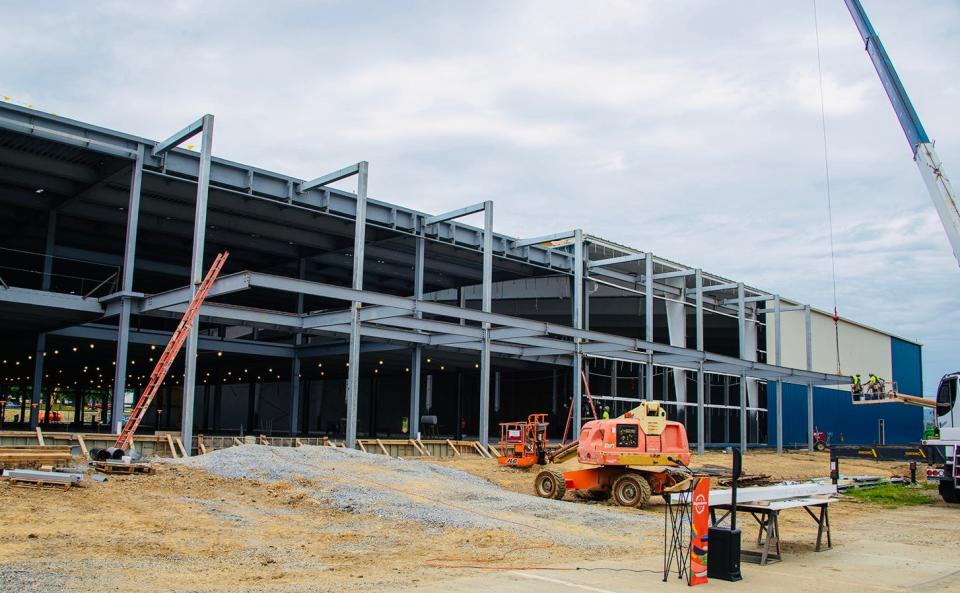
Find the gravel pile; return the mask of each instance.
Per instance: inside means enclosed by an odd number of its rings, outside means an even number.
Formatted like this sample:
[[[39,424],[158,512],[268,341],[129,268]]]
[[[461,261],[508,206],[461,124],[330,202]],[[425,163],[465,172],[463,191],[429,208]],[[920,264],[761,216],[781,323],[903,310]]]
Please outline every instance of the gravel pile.
[[[208,454],[170,462],[203,469],[218,476],[272,482],[283,481],[308,491],[309,496],[324,506],[342,511],[369,514],[379,517],[414,521],[431,527],[528,529],[543,526],[543,521],[562,523],[549,530],[557,540],[575,539],[578,544],[583,544],[582,536],[573,535],[582,528],[597,533],[612,530],[619,532],[657,528],[659,520],[650,514],[554,500],[511,492],[473,475],[448,467],[412,460],[396,459],[343,448],[305,446],[296,448],[243,445],[220,450]]]

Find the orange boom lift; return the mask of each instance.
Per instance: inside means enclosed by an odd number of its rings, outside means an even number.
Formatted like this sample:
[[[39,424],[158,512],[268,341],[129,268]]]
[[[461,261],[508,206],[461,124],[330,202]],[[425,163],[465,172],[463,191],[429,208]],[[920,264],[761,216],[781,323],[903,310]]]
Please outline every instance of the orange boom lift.
[[[501,432],[499,464],[516,467],[526,468],[535,464],[546,465],[547,427],[547,414],[530,414],[526,422],[520,422],[500,423]]]
[[[619,418],[591,421],[584,424],[576,444],[577,458],[580,464],[594,467],[563,472],[549,469],[541,471],[536,477],[535,492],[540,497],[562,499],[567,490],[575,490],[581,497],[604,500],[612,496],[618,505],[632,507],[644,507],[652,494],[661,494],[665,488],[680,482],[690,476],[684,469],[690,462],[690,452],[685,428],[681,423],[667,420],[665,411],[658,402],[645,402]],[[567,450],[561,449],[553,460],[566,456]]]

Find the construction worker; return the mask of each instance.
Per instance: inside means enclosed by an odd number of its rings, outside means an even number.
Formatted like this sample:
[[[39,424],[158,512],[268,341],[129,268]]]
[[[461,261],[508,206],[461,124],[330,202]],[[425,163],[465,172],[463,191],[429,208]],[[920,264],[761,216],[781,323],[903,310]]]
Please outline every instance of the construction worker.
[[[879,379],[877,375],[871,372],[868,380],[869,388],[871,395],[870,399],[878,399],[879,393]]]
[[[859,374],[855,374],[852,378],[853,382],[852,387],[852,392],[854,401],[860,401],[862,393],[862,387],[861,378]]]
[[[605,406],[602,413],[602,419],[606,420],[610,418],[609,407],[610,406]]]

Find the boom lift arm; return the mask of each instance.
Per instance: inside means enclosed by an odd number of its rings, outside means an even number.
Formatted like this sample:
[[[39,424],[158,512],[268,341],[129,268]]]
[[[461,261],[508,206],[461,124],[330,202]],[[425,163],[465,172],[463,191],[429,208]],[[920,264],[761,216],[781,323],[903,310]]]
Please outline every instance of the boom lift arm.
[[[865,43],[865,48],[869,55],[906,136],[918,168],[939,215],[956,259],[960,266],[960,204],[932,143],[929,139],[884,47],[866,14],[859,0],[845,0],[846,5]]]

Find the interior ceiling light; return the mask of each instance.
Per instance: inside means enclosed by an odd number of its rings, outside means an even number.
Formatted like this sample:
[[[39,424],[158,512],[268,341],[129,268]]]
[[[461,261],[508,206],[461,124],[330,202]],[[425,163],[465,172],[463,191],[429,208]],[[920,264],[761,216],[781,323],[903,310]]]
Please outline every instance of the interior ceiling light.
[[[39,188],[35,190],[36,195],[37,194],[41,194],[44,193],[45,190],[43,188]]]

